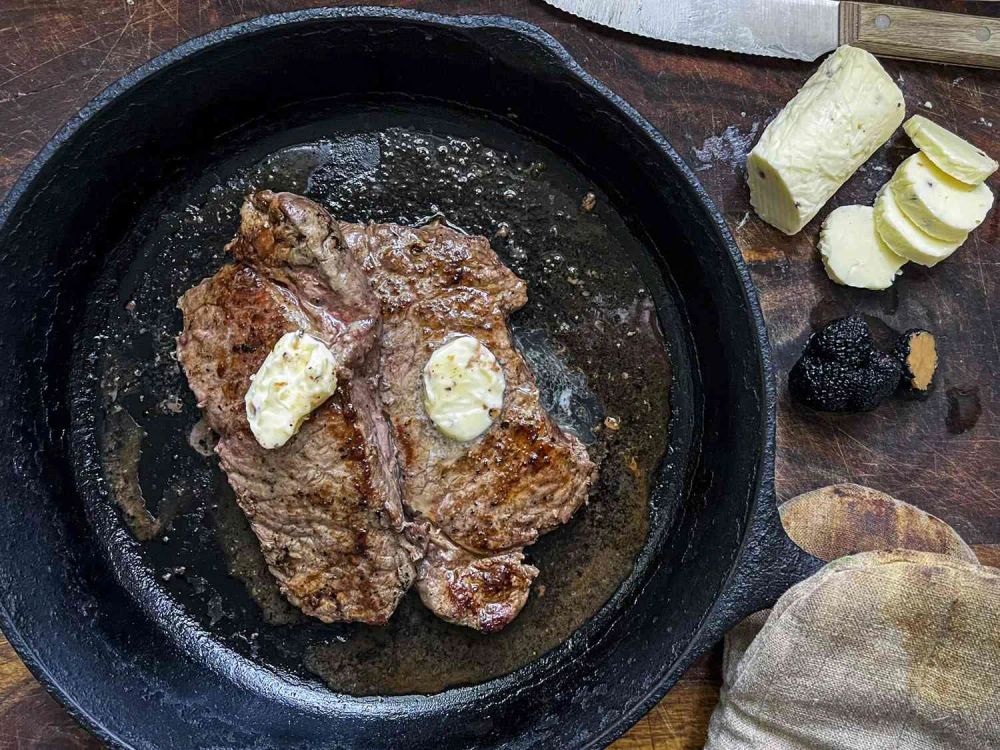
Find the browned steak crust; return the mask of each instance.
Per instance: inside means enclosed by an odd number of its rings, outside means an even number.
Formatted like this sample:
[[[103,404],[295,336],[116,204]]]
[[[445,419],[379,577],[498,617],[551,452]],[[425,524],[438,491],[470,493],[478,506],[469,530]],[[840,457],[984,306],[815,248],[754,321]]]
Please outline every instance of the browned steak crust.
[[[516,569],[509,578],[514,589],[506,599],[506,622],[515,617],[525,600],[528,587],[537,571],[522,564],[519,549],[566,521],[585,499],[596,470],[581,442],[559,429],[541,405],[533,374],[514,346],[506,322],[507,316],[526,302],[525,284],[499,260],[484,238],[467,236],[441,225],[416,229],[402,226],[341,224],[345,242],[363,264],[384,311],[381,362],[382,398],[390,417],[399,448],[403,474],[403,500],[410,512],[429,520],[453,543],[470,553],[469,559],[492,558],[499,552],[517,553],[501,557],[507,566]],[[433,350],[454,333],[470,334],[488,345],[505,371],[506,389],[502,412],[485,435],[466,444],[441,436],[427,416],[422,401],[422,370]],[[454,552],[433,539],[416,584],[426,605],[446,619],[481,628],[487,621],[494,630],[499,621],[491,615],[465,611],[458,616],[453,602],[443,593],[441,565],[454,573]]]
[[[527,600],[531,584],[539,572],[536,567],[523,563],[524,556],[520,549],[484,557],[480,557],[451,543],[442,533],[434,531],[431,535],[424,563],[420,567],[417,586],[423,601],[439,616],[448,621],[487,632],[494,632],[501,629],[517,616]]]
[[[306,613],[327,621],[386,622],[415,576],[414,563],[423,550],[407,537],[395,472],[395,451],[374,388],[380,310],[358,265],[345,249],[337,226],[323,209],[302,197],[264,192],[254,195],[242,208],[240,233],[228,248],[241,263],[227,266],[185,294],[178,303],[184,315],[184,331],[178,341],[179,358],[211,428],[221,436],[216,452],[284,595]],[[252,377],[280,336],[293,330],[304,330],[328,344],[338,360],[338,391],[305,422],[300,432],[281,448],[267,451],[256,442],[246,420],[244,398]]]

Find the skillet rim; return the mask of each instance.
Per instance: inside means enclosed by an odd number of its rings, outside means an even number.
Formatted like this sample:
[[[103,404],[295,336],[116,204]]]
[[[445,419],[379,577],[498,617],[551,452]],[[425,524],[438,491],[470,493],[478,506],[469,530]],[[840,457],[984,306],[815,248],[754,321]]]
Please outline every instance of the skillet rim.
[[[773,500],[773,487],[776,417],[776,389],[773,381],[769,340],[757,292],[744,259],[722,214],[693,172],[659,130],[625,100],[584,69],[557,39],[534,23],[499,14],[472,14],[452,15],[408,9],[373,6],[344,6],[315,8],[263,15],[222,27],[184,41],[115,80],[77,111],[45,144],[22,171],[0,204],[0,229],[5,227],[21,200],[30,197],[40,171],[77,131],[99,116],[115,102],[164,69],[206,49],[260,31],[314,21],[347,19],[398,20],[469,30],[500,29],[524,36],[544,47],[579,84],[591,89],[647,137],[660,156],[668,159],[711,221],[716,241],[723,245],[742,288],[742,299],[750,315],[757,356],[761,403],[761,428],[755,484],[750,495],[749,520],[714,604],[704,613],[687,645],[647,694],[621,713],[605,730],[589,739],[584,747],[603,747],[605,743],[619,736],[650,710],[676,682],[678,672],[718,636],[711,631],[722,631],[712,618],[727,617],[724,611],[734,589],[734,580],[747,573],[747,546],[758,539],[759,505]],[[0,600],[0,628],[31,673],[77,722],[105,743],[120,747],[132,747],[112,730],[102,724],[56,682],[29,642],[23,638]]]

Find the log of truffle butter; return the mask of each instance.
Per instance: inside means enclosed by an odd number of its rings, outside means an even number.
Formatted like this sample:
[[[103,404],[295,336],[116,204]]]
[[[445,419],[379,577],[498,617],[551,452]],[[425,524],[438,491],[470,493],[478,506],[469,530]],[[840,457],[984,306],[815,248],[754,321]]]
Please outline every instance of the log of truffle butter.
[[[902,92],[872,55],[858,48],[841,46],[825,60],[814,74],[768,126],[748,157],[747,173],[752,205],[760,217],[786,234],[795,234],[810,221],[837,190],[892,134],[903,121],[905,108]]]

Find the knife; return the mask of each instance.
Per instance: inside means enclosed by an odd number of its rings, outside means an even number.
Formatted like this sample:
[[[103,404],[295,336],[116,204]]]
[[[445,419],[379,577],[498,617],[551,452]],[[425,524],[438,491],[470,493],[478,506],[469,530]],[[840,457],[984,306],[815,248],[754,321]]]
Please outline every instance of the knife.
[[[623,31],[667,41],[729,51],[811,61],[842,44],[851,44],[883,56],[988,68],[1000,68],[1000,19],[872,3],[829,0],[546,0],[549,4],[587,20]]]

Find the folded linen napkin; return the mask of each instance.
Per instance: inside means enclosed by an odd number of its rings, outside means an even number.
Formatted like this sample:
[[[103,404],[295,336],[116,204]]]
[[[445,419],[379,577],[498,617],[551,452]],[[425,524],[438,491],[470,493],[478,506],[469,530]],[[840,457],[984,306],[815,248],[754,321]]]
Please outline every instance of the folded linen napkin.
[[[726,636],[723,690],[709,727],[708,750],[1000,750],[1000,570],[978,565],[970,549],[945,522],[881,493],[854,485],[840,485],[798,497],[782,506],[782,520],[793,539],[809,551],[827,559],[847,553],[906,545],[912,550],[865,551],[835,560],[809,579],[788,591],[770,612],[754,614]]]

